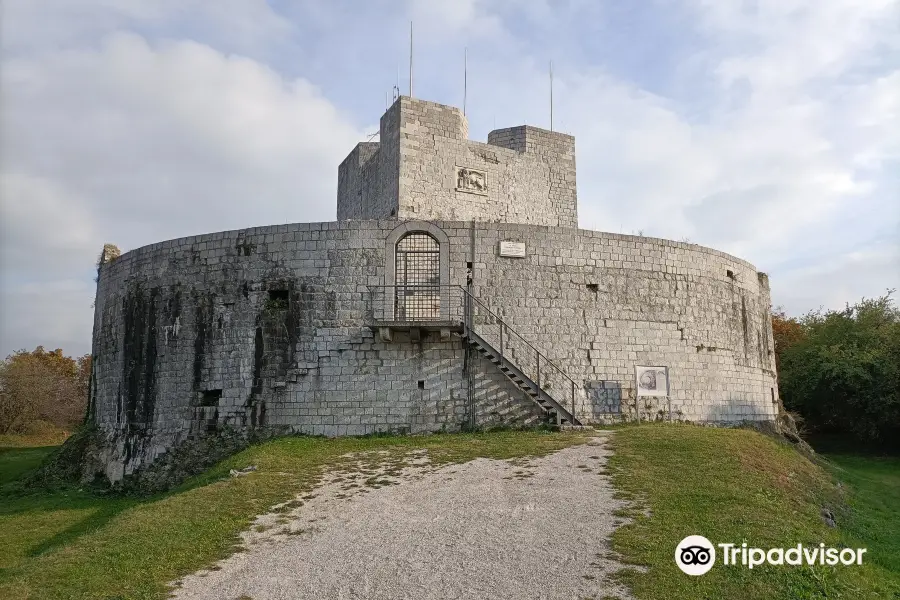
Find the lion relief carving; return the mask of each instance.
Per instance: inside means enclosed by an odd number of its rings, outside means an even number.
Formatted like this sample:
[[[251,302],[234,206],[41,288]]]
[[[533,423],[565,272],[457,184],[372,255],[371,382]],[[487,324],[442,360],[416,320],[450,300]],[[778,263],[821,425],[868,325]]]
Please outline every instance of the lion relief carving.
[[[461,191],[484,194],[487,194],[486,176],[485,172],[463,167],[457,167],[456,172],[456,190]]]

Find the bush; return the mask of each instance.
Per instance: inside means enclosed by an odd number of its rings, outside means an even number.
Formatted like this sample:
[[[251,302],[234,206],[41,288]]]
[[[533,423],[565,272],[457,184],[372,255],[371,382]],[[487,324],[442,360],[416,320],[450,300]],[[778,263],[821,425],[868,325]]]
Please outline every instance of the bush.
[[[90,478],[86,474],[99,470],[98,454],[102,445],[102,437],[98,429],[92,425],[87,425],[79,428],[41,464],[40,468],[32,474],[24,481],[25,489],[55,489],[85,483]]]
[[[900,314],[889,293],[877,299],[865,299],[840,311],[814,311],[797,320],[784,318],[783,314],[773,316],[773,330],[777,317],[796,324],[799,329],[781,328],[792,333],[789,342],[778,348],[778,335],[776,330],[776,345],[779,367],[779,388],[786,409],[800,412],[811,432],[846,434],[862,445],[881,446],[896,442],[900,435]]]
[[[23,433],[36,421],[45,421],[59,428],[70,429],[82,422],[87,405],[88,389],[91,368],[91,355],[86,355],[77,359],[63,355],[63,350],[46,351],[39,345],[33,352],[21,350],[0,361],[0,434]]]

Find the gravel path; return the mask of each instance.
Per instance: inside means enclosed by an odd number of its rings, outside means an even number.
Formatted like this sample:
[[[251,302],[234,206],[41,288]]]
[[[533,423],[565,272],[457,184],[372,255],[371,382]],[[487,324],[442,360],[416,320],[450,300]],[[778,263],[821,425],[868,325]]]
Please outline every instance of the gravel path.
[[[609,558],[608,538],[621,520],[612,515],[623,503],[612,498],[613,490],[600,471],[609,455],[602,436],[542,458],[507,461],[483,459],[433,468],[422,453],[409,457],[404,468],[382,473],[336,474],[293,512],[262,516],[243,537],[248,549],[221,562],[213,569],[186,577],[173,597],[183,599],[233,600],[399,598],[423,599],[480,598],[598,599],[608,596],[630,599],[626,590],[610,581],[609,575],[622,566]]]

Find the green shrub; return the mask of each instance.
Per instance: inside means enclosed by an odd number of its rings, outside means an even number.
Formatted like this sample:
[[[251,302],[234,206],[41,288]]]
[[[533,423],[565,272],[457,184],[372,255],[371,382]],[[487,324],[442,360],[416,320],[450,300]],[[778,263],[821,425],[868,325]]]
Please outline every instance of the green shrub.
[[[780,352],[779,388],[786,409],[799,412],[810,430],[815,432],[846,434],[862,445],[894,445],[900,437],[900,310],[894,305],[889,291],[885,296],[875,299],[864,299],[839,311],[813,311],[798,320],[804,334]]]

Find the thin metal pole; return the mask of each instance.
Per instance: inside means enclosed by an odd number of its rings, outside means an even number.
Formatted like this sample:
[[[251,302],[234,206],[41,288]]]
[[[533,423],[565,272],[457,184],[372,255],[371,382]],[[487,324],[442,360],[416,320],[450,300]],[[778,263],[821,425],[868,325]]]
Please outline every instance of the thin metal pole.
[[[466,113],[467,88],[467,47],[464,50],[464,87],[463,110],[464,117]]]
[[[412,97],[413,93],[413,23],[411,20],[410,25],[410,44],[409,67],[409,96]]]
[[[552,60],[549,64],[550,91],[550,131],[553,131],[553,77]]]
[[[570,424],[574,426],[575,424],[575,382],[573,381],[571,385],[572,391],[572,403],[571,408],[572,406],[571,414],[572,420]]]
[[[670,390],[668,366],[665,369],[666,374],[667,394],[666,396],[668,405],[669,419],[670,424],[672,420],[672,412]]]
[[[540,358],[540,354],[538,351],[537,356],[537,384],[539,389],[541,389]]]
[[[504,329],[503,321],[500,321],[500,356],[503,357],[503,350],[504,352],[503,343],[503,327]]]

